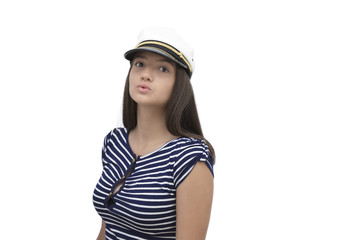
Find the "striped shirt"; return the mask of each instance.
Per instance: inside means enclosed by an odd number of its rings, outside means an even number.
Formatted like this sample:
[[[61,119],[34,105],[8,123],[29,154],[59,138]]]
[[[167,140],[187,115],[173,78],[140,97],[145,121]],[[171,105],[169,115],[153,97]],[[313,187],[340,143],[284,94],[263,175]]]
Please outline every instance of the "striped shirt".
[[[213,175],[213,166],[209,150],[205,141],[187,137],[180,137],[168,142],[158,149],[144,156],[138,156],[131,150],[128,139],[128,131],[124,128],[115,128],[105,136],[102,151],[102,157],[103,171],[93,193],[93,203],[96,210],[106,224],[106,239],[154,240],[159,239],[175,239],[176,233],[176,190],[181,183],[188,175],[198,161],[205,162]],[[116,185],[123,183],[118,191],[114,192]]]

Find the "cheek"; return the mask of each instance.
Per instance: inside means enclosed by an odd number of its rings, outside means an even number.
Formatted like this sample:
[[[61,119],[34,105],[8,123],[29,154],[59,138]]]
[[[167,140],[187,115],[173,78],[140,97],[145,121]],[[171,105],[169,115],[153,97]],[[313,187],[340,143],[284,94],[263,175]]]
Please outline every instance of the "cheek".
[[[132,85],[134,77],[134,73],[133,70],[130,70],[129,75],[129,85]]]
[[[134,90],[134,83],[135,85],[134,81],[134,77],[135,77],[133,73],[131,72],[130,71],[129,78],[129,93],[131,97],[132,98],[133,98]]]
[[[167,90],[169,94],[170,96],[173,90],[174,84],[170,84],[167,86]]]
[[[167,82],[169,83],[165,85],[164,88],[164,93],[167,93],[165,94],[167,99],[169,99],[171,95],[175,84],[173,83],[176,81],[170,81],[172,82]]]

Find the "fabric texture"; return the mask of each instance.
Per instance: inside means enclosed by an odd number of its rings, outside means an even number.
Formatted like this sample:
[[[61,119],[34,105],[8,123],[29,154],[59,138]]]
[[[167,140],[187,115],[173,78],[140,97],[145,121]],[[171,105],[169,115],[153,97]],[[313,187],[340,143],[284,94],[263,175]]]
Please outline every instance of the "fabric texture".
[[[105,136],[102,151],[102,157],[103,171],[93,193],[93,203],[96,210],[106,224],[106,239],[131,239],[142,240],[175,239],[176,231],[176,190],[189,174],[197,162],[205,162],[213,176],[213,166],[209,150],[204,141],[192,138],[182,137],[169,141],[158,149],[144,156],[140,156],[134,161],[136,156],[131,149],[128,140],[128,131],[124,128],[115,128]],[[121,182],[123,177],[128,175],[118,191],[114,193],[115,187]]]

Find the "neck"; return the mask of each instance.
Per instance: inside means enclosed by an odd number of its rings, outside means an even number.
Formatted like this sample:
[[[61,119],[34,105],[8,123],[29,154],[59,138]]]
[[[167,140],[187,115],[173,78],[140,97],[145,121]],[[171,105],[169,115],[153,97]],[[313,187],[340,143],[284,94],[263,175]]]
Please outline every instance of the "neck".
[[[168,137],[170,134],[166,126],[166,114],[165,109],[161,108],[156,108],[140,106],[138,104],[137,113],[137,125],[133,131],[133,137],[139,142],[148,142],[155,139],[160,139]]]

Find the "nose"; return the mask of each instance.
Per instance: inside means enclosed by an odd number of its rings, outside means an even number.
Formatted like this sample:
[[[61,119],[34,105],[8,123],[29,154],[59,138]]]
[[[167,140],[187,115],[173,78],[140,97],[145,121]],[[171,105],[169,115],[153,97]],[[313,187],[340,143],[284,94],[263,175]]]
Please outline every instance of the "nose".
[[[151,74],[149,69],[145,69],[142,71],[141,80],[148,81],[152,81],[152,79]]]

